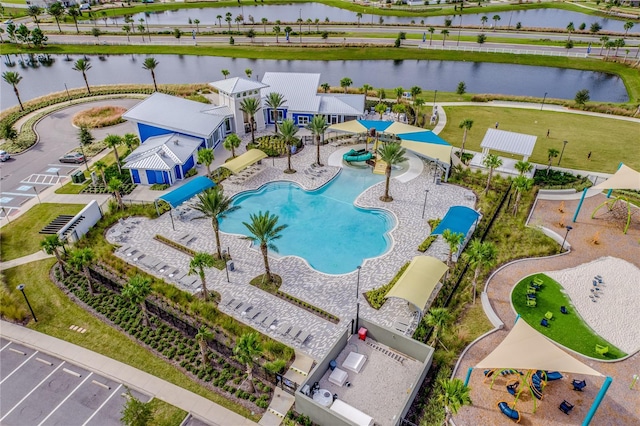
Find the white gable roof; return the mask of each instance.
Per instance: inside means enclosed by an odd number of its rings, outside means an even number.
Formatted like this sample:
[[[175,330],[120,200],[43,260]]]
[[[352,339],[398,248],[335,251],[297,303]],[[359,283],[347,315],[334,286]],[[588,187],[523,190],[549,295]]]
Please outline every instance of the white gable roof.
[[[217,107],[157,92],[136,105],[123,114],[123,118],[135,122],[158,127],[205,138],[209,137],[224,121],[226,117],[234,116],[227,107]]]
[[[259,81],[251,80],[239,77],[233,77],[235,78],[225,79],[209,83],[210,86],[218,90],[227,94],[233,94],[258,90],[265,88],[267,85]]]
[[[289,110],[303,112],[318,113],[320,109],[320,98],[317,93],[319,85],[320,73],[290,73],[268,72],[264,74],[262,82],[269,87],[261,89],[261,97],[266,98],[270,92],[274,92],[282,94],[285,100],[284,104]]]
[[[129,155],[126,157],[124,168],[131,169],[169,170],[178,164],[182,165],[189,159],[202,143],[200,139],[184,135],[174,134],[163,135],[149,138]]]
[[[523,134],[490,128],[489,127],[481,143],[481,148],[491,149],[528,157],[532,154],[537,138],[536,136]]]
[[[321,100],[319,111],[320,114],[338,114],[358,116],[362,115],[364,111],[365,99],[365,95],[354,95],[342,94],[334,95],[324,94],[319,96]]]

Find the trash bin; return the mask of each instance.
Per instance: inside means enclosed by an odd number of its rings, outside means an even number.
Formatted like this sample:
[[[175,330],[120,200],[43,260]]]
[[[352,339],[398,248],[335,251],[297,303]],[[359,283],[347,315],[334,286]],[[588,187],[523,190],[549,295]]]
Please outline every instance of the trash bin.
[[[84,172],[83,172],[79,170],[70,175],[73,183],[83,183],[86,179]]]
[[[333,371],[337,366],[337,362],[335,360],[331,360],[329,364],[329,368]]]
[[[230,261],[227,262],[227,267],[229,271],[233,271],[235,270],[234,263],[234,262],[230,260]]]
[[[440,185],[441,183],[441,179],[442,178],[438,177],[436,179],[436,185]]]
[[[367,334],[368,330],[366,328],[362,327],[361,327],[358,332],[359,339],[365,341],[366,341]]]

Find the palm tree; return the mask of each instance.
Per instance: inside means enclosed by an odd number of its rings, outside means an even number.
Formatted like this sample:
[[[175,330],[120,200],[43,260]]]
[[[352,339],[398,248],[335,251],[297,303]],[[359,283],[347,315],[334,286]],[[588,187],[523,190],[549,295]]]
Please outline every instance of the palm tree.
[[[76,30],[79,35],[79,30],[78,26],[77,19],[81,14],[78,5],[72,5],[67,8],[67,15],[71,17],[74,22],[76,29]]]
[[[113,148],[117,167],[120,173],[122,173],[120,164],[120,160],[119,155],[117,150],[117,146],[122,144],[123,140],[121,136],[113,134],[108,134],[104,140],[105,145],[109,148]]]
[[[39,26],[39,22],[38,16],[42,13],[42,9],[39,6],[35,5],[30,5],[27,10],[27,14],[33,18],[34,23],[36,23],[37,28],[41,28]]]
[[[445,424],[449,425],[452,414],[457,414],[458,410],[463,406],[472,404],[470,396],[470,388],[464,384],[462,380],[456,378],[454,379],[442,379],[438,381],[438,385],[441,387],[441,391],[438,395],[438,401],[443,404],[446,412],[445,420]]]
[[[353,82],[349,77],[345,77],[340,80],[340,86],[344,89],[344,93],[347,93],[348,87],[350,87],[353,83]]]
[[[491,18],[494,20],[494,33],[497,27],[497,22],[500,21],[501,17],[499,15],[495,15]]]
[[[199,26],[200,20],[198,19],[194,19],[193,22],[196,26],[196,31],[199,35]]]
[[[97,169],[100,174],[105,188],[108,186],[107,183],[105,175],[105,170],[107,167],[106,163],[100,160],[94,163],[94,167]]]
[[[418,86],[413,86],[412,88],[411,86],[410,92],[412,99],[412,100],[414,103],[417,98],[417,97],[421,92],[422,94],[422,89]]]
[[[402,96],[403,98],[404,91],[403,87],[396,87],[394,90],[394,92],[396,96],[396,102],[399,103],[402,101]]]
[[[625,32],[624,36],[626,37],[628,33],[628,31],[634,27],[634,22],[630,21],[627,21],[623,26]]]
[[[431,47],[432,43],[433,35],[435,31],[435,28],[433,27],[429,27],[427,31],[430,33],[430,39],[429,44]]]
[[[201,281],[201,293],[204,300],[208,300],[209,296],[206,284],[206,278],[204,268],[210,268],[214,266],[215,260],[211,254],[203,252],[199,252],[194,254],[194,258],[190,261],[188,275],[197,274]]]
[[[288,166],[284,173],[295,173],[295,170],[291,166],[291,148],[294,142],[297,142],[298,140],[295,136],[299,129],[291,119],[285,119],[281,124],[279,131],[279,133],[287,148],[287,156]]]
[[[524,175],[524,174],[529,172],[533,169],[533,165],[529,162],[520,160],[514,165],[514,168],[518,171],[520,175]]]
[[[128,42],[130,42],[130,38],[129,33],[131,32],[132,28],[130,25],[124,25],[122,28],[122,30],[126,33]]]
[[[261,22],[263,25],[263,31],[265,35],[266,33],[266,24],[268,23],[268,19],[263,17],[262,19],[261,17]]]
[[[601,51],[600,49],[599,55],[601,56],[606,43],[610,40],[608,36],[603,36],[598,39],[602,42],[601,47]]]
[[[85,275],[91,296],[96,294],[95,289],[91,280],[89,266],[94,261],[95,255],[91,248],[83,248],[81,249],[77,249],[71,252],[70,255],[69,262],[73,268]]]
[[[555,159],[559,154],[560,153],[557,149],[553,148],[549,148],[548,151],[548,166],[546,170],[546,173],[549,174],[550,168],[554,157]]]
[[[474,122],[470,119],[463,119],[459,124],[459,128],[460,128],[464,129],[463,138],[461,147],[460,152],[460,158],[462,162],[463,160],[464,149],[467,137],[468,132],[472,127]]]
[[[192,220],[210,218],[216,241],[216,246],[218,258],[222,260],[222,254],[219,233],[219,220],[224,218],[229,214],[239,209],[241,206],[232,206],[232,199],[224,195],[222,187],[216,186],[204,191],[197,195],[198,199],[191,207],[203,215]]]
[[[251,223],[243,222],[251,234],[243,238],[248,240],[255,244],[259,244],[263,257],[265,268],[265,276],[270,283],[274,280],[269,266],[268,257],[268,249],[278,253],[278,249],[273,242],[282,237],[281,232],[289,225],[278,225],[278,216],[269,214],[269,211],[264,212],[260,211],[256,214],[250,214]]]
[[[60,33],[62,32],[60,26],[59,22],[60,16],[61,18],[64,13],[64,8],[60,2],[56,2],[52,4],[47,8],[47,13],[52,16],[54,17]]]
[[[483,242],[479,239],[474,239],[469,244],[462,256],[465,261],[468,262],[469,266],[474,269],[474,275],[472,281],[472,286],[473,302],[475,305],[477,281],[482,268],[491,268],[495,265],[497,254],[496,248],[494,244],[490,242]]]
[[[485,192],[488,192],[490,185],[494,169],[499,167],[503,164],[502,159],[494,154],[488,154],[483,160],[483,165],[489,168],[489,172]]]
[[[235,153],[235,149],[239,147],[241,144],[241,139],[234,132],[226,137],[223,143],[224,148],[231,151],[232,153],[232,157],[234,158],[236,157]]]
[[[281,32],[281,27],[277,25],[273,27],[273,30],[276,36],[276,43],[279,43],[279,35]]]
[[[139,305],[143,315],[143,324],[148,327],[150,324],[148,313],[145,301],[147,297],[151,292],[151,280],[138,274],[129,279],[128,283],[123,288],[121,294],[124,297],[129,299],[134,305]]]
[[[386,163],[385,175],[386,179],[385,186],[385,194],[379,199],[384,202],[390,202],[394,200],[389,193],[390,182],[392,166],[408,160],[405,156],[406,150],[398,143],[392,142],[390,143],[385,143],[380,147],[378,149],[377,154],[380,160]]]
[[[449,312],[447,308],[431,308],[426,314],[425,321],[428,326],[433,327],[432,340],[430,344],[431,346],[435,346],[438,342],[446,349],[440,340],[441,334],[445,332],[453,318]]]
[[[74,64],[73,69],[82,73],[87,89],[88,93],[91,94],[90,88],[88,82],[86,75],[86,72],[91,69],[91,65],[88,61],[83,58],[79,58]]]
[[[62,258],[58,249],[60,247],[64,247],[63,243],[59,239],[57,234],[53,234],[45,237],[41,242],[41,247],[48,255],[54,254],[60,267],[60,273],[63,280],[65,279],[66,272],[64,268],[64,264]]]
[[[210,177],[211,173],[210,167],[214,159],[214,153],[213,149],[209,148],[203,148],[198,150],[197,155],[197,159],[198,163],[206,165],[207,171],[207,176]]]
[[[221,72],[223,75],[225,79],[230,75],[230,74],[229,70],[225,69],[222,69]]]
[[[381,121],[382,119],[383,113],[385,112],[387,108],[385,104],[381,103],[378,103],[374,108],[375,112],[379,113],[380,117]]]
[[[330,84],[328,83],[324,83],[319,86],[323,89],[324,93],[328,93],[330,88]]]
[[[283,95],[279,93],[275,92],[270,92],[267,96],[265,103],[271,111],[271,116],[274,122],[275,128],[275,133],[278,133],[278,123],[277,125],[278,117],[278,110],[286,101]]]
[[[571,22],[567,25],[566,29],[568,33],[568,40],[566,41],[570,41],[571,39],[571,33],[575,31],[575,28],[573,22]]]
[[[363,84],[363,85],[362,89],[365,96],[365,99],[368,94],[371,89],[372,91],[372,86],[371,86],[368,84]]]
[[[249,393],[254,393],[255,391],[253,380],[252,370],[255,358],[262,354],[263,348],[257,332],[246,333],[239,337],[233,350],[236,359],[247,366],[247,381]]]
[[[324,133],[328,126],[328,125],[323,115],[315,115],[309,124],[308,123],[307,129],[311,131],[313,135],[315,135],[317,151],[316,163],[318,166],[322,166],[320,159],[320,148],[321,138],[324,139]]]
[[[253,72],[252,69],[248,68],[246,68],[245,71],[244,71],[247,77],[247,78],[251,78],[252,72]]]
[[[157,67],[159,63],[153,57],[149,57],[144,60],[143,67],[143,69],[150,71],[152,78],[154,86],[154,90],[157,92],[158,90],[156,82],[155,73],[154,71],[156,67]]]
[[[223,15],[217,15],[216,18],[219,22],[219,26],[223,25],[221,23],[223,17],[221,16]]]
[[[416,98],[414,102],[415,116],[414,121],[414,125],[418,125],[418,119],[421,113],[421,109],[425,104],[425,100],[421,98]]]
[[[250,97],[252,98],[246,98],[241,102],[240,106],[240,110],[248,116],[250,124],[251,132],[252,144],[255,144],[254,132],[255,122],[255,115],[261,108],[259,99]]]
[[[447,264],[450,268],[453,263],[453,253],[458,251],[459,247],[461,244],[465,234],[453,232],[449,229],[445,229],[442,236],[445,241],[449,246],[450,249],[448,255]]]
[[[131,152],[140,144],[140,140],[138,136],[136,134],[132,133],[127,133],[123,136],[122,140],[123,142],[126,146],[129,152]]]
[[[122,181],[116,177],[112,177],[108,183],[108,190],[113,193],[116,199],[119,209],[124,209],[124,204],[122,198],[121,192],[123,185]]]
[[[513,182],[513,184],[516,190],[516,198],[513,207],[513,214],[517,215],[522,193],[531,189],[534,183],[533,179],[528,178],[522,175],[516,177]]]
[[[201,325],[195,337],[195,338],[199,345],[201,353],[203,366],[207,366],[208,362],[207,342],[213,339],[213,334],[205,325]]]
[[[448,35],[450,30],[444,29],[440,31],[443,37],[442,41],[443,47],[445,44],[446,38]]]
[[[19,102],[20,107],[23,112],[24,108],[20,98],[20,95],[17,86],[23,78],[18,72],[6,71],[2,73],[2,77],[4,81],[12,86],[15,94]]]
[[[482,26],[482,30],[484,30],[484,27],[487,21],[488,21],[488,17],[486,16],[482,16],[481,18]]]
[[[356,14],[358,25],[359,28],[360,26],[360,21],[363,16],[361,12],[359,12]]]
[[[406,107],[404,104],[400,103],[397,103],[392,106],[392,112],[396,114],[396,119],[399,120],[400,114],[405,113],[406,111]]]

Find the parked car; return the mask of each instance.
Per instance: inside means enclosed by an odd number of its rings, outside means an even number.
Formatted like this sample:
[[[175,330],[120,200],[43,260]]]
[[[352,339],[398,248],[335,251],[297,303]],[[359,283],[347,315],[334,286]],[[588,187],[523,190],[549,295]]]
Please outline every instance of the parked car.
[[[11,158],[10,154],[3,150],[0,150],[0,161],[4,162],[5,161],[9,160]]]
[[[72,153],[67,154],[59,158],[59,161],[63,163],[83,163],[85,160],[84,156],[80,153],[76,152],[72,152]]]

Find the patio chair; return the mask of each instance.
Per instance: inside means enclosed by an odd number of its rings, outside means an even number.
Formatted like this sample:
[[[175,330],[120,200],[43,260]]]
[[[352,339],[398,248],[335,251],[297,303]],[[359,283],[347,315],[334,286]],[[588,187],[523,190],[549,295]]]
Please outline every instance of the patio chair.
[[[527,294],[527,298],[530,299],[536,299],[537,297],[535,293],[533,294]]]
[[[559,404],[559,409],[567,415],[568,415],[571,410],[573,409],[574,405],[565,400],[564,399],[560,405]]]
[[[532,307],[536,307],[537,303],[538,302],[534,299],[527,299],[527,306]]]
[[[586,386],[586,381],[584,380],[578,380],[574,379],[572,382],[573,390],[578,391],[583,391],[583,390]]]
[[[564,314],[568,314],[568,311],[566,307],[565,306],[561,306],[560,309],[561,313]]]
[[[545,327],[549,327],[549,324],[547,319],[545,318],[543,318],[540,323],[541,326]]]
[[[527,294],[535,294],[536,292],[536,288],[529,286],[528,286],[527,290]]]
[[[288,323],[284,323],[280,325],[276,331],[279,334],[284,335],[288,333],[292,326]]]
[[[308,331],[304,331],[304,329],[297,337],[295,340],[296,340],[301,344],[299,345],[304,345],[304,344],[309,337],[310,337],[310,333]]]
[[[595,352],[600,355],[602,355],[604,356],[609,350],[608,346],[604,346],[597,344],[595,346]]]
[[[545,314],[545,318],[549,320],[552,320],[553,318],[553,313],[549,311],[548,310]]]
[[[287,334],[295,340],[298,334],[300,334],[301,330],[301,327],[295,326],[289,330]]]

